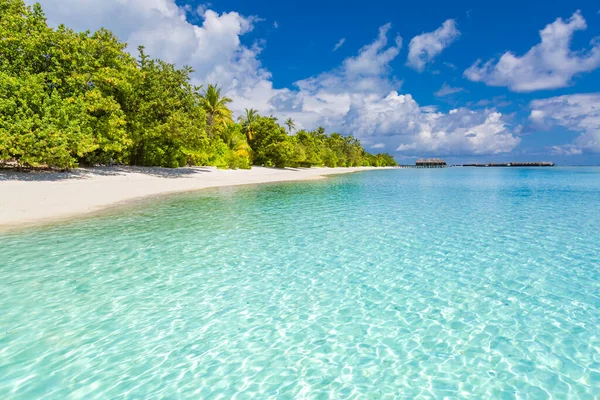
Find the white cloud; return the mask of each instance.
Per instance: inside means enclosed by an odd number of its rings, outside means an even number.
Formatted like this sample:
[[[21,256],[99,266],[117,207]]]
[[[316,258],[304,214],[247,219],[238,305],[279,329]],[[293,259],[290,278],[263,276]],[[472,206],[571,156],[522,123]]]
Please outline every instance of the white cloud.
[[[383,149],[387,146],[383,143],[377,143],[371,146],[369,146],[373,149]]]
[[[389,63],[396,58],[400,51],[403,43],[402,39],[398,34],[395,38],[394,45],[386,48],[388,41],[387,34],[391,27],[389,23],[379,28],[378,38],[372,43],[363,47],[359,52],[358,56],[347,58],[344,62],[343,68],[344,68],[349,77],[370,76],[386,74],[390,70]]]
[[[276,29],[280,28],[279,27],[279,25],[277,21],[276,20],[273,24],[273,27]]]
[[[457,69],[456,65],[452,64],[454,63],[447,62],[443,62],[442,64],[449,68],[453,70],[456,70]]]
[[[586,21],[578,10],[567,22],[560,18],[540,31],[541,42],[530,49],[527,53],[520,57],[510,52],[504,53],[497,62],[490,60],[482,64],[480,59],[466,70],[464,74],[468,79],[478,82],[483,82],[491,86],[505,86],[516,92],[529,92],[537,90],[561,88],[570,85],[573,77],[580,73],[588,72],[600,67],[600,41],[594,39],[591,43],[591,48],[586,51],[571,51],[571,42],[574,32],[587,29]]]
[[[217,83],[222,87],[225,93],[235,99],[233,106],[237,111],[246,107],[269,109],[269,99],[282,91],[273,90],[270,73],[263,67],[258,59],[263,44],[258,42],[250,46],[242,44],[241,38],[252,30],[259,19],[255,17],[245,17],[236,12],[219,14],[207,8],[211,4],[204,4],[196,7],[201,19],[198,25],[191,23],[187,18],[188,8],[177,6],[173,0],[105,0],[101,1],[83,0],[40,0],[50,24],[57,26],[61,22],[78,31],[89,30],[93,31],[103,27],[111,30],[122,40],[128,43],[130,52],[137,55],[137,46],[144,45],[149,55],[175,64],[179,66],[188,65],[195,69],[192,78],[195,84]],[[35,1],[27,0],[30,4]]]
[[[482,112],[473,111],[465,108],[451,110],[448,114],[439,113],[423,116],[418,134],[410,141],[405,142],[399,146],[399,151],[404,146],[415,149],[438,154],[452,154],[459,155],[474,154],[478,155],[506,153],[511,151],[519,145],[521,139],[512,132],[519,131],[517,126],[511,131],[509,124],[504,121],[501,113],[491,110],[486,110]]]
[[[196,7],[196,11],[199,16],[205,15],[203,14],[212,7],[212,4],[210,3],[203,3],[205,4],[200,4]]]
[[[512,151],[521,140],[510,131],[510,127],[503,119],[501,114],[492,110],[487,110],[480,112],[469,110],[464,108],[452,110],[448,113],[436,112],[425,107],[420,107],[410,94],[404,95],[392,91],[384,99],[374,96],[365,99],[364,103],[350,110],[346,118],[347,126],[360,137],[379,136],[393,136],[397,141],[397,151],[408,154],[426,153],[448,155],[481,154],[495,154]]]
[[[345,38],[341,38],[336,44],[334,47],[333,51],[335,52],[336,51],[344,44],[346,40]]]
[[[407,65],[420,72],[423,70],[427,63],[429,63],[447,47],[460,37],[460,33],[456,26],[456,22],[452,19],[448,19],[435,31],[422,34],[415,37],[410,41]]]
[[[392,45],[388,45],[387,33],[392,27],[388,24],[381,27],[376,40],[360,49],[357,56],[346,58],[338,68],[295,82],[296,90],[279,93],[272,99],[271,103],[275,108],[274,114],[284,116],[293,112],[293,117],[299,121],[302,127],[313,127],[321,124],[326,127],[340,129],[345,128],[345,118],[354,103],[360,102],[362,98],[380,93],[385,93],[398,88],[402,83],[389,78],[390,71],[390,62],[396,58],[400,51],[402,44],[402,38],[397,35]]]
[[[580,133],[573,143],[563,146],[555,146],[554,151],[561,154],[580,154],[584,152],[600,153],[600,93],[592,93],[590,94],[583,94],[567,95],[532,101],[530,105],[531,111],[529,118],[532,123],[542,129],[548,129],[555,125],[561,126],[569,130]]]
[[[556,146],[552,146],[551,151],[552,149],[552,154],[559,155],[564,155],[568,156],[575,155],[580,155],[584,152],[581,149],[574,145],[566,144],[568,145]]]
[[[55,25],[62,22],[78,30],[95,30],[103,26],[113,31],[133,48],[139,44],[145,45],[149,54],[180,65],[190,65],[196,72],[192,75],[195,83],[219,83],[227,95],[234,98],[233,109],[237,114],[245,108],[255,108],[265,115],[274,115],[280,119],[291,117],[297,121],[298,128],[314,128],[321,125],[328,129],[355,135],[367,143],[383,144],[406,154],[430,153],[441,154],[492,154],[509,151],[518,145],[519,141],[501,115],[493,110],[472,111],[464,108],[448,113],[439,112],[433,106],[421,106],[408,94],[399,94],[402,82],[392,75],[391,64],[398,56],[402,47],[402,39],[399,35],[389,42],[390,24],[383,25],[374,41],[360,49],[356,56],[346,58],[339,67],[296,82],[293,88],[274,88],[270,72],[262,66],[259,56],[264,43],[244,44],[241,39],[261,20],[234,12],[220,14],[204,8],[201,20],[196,25],[187,19],[191,11],[176,5],[173,0],[105,0],[101,1],[81,0],[41,0],[51,23]],[[430,61],[437,53],[435,49],[423,51],[423,60]]]
[[[198,11],[203,18],[202,25],[198,26],[190,23],[186,19],[186,10],[176,5],[173,0],[105,0],[98,2],[75,0],[42,0],[41,2],[51,24],[55,25],[62,23],[77,30],[95,30],[105,27],[115,32],[120,39],[127,42],[132,53],[136,54],[138,45],[144,45],[149,55],[180,65],[192,65],[197,72],[196,77],[216,75],[228,64],[239,64],[252,62],[259,51],[259,47],[249,48],[241,45],[240,37],[253,29],[255,18],[242,16],[235,12],[218,14],[211,10],[205,9],[206,5],[198,6]]]
[[[443,83],[442,87],[437,91],[433,94],[438,97],[442,97],[450,95],[456,93],[464,91],[465,89],[461,87],[453,87],[447,84],[448,83]]]
[[[428,106],[421,106],[420,109],[422,112],[429,113],[434,113],[438,111],[438,107],[436,106],[430,105]]]
[[[397,36],[393,44],[389,45],[387,36],[391,28],[388,23],[380,28],[378,37],[370,44],[362,48],[356,56],[345,59],[339,68],[296,82],[297,90],[278,95],[271,103],[276,106],[275,115],[288,115],[293,112],[293,117],[306,127],[321,125],[329,129],[351,133],[365,142],[383,144],[405,154],[417,154],[424,153],[452,155],[473,154],[494,154],[512,151],[520,142],[520,138],[513,133],[501,114],[492,110],[474,111],[462,108],[447,113],[439,112],[435,106],[420,106],[411,95],[398,93],[401,83],[391,76],[390,63],[398,57],[402,43],[401,38]]]

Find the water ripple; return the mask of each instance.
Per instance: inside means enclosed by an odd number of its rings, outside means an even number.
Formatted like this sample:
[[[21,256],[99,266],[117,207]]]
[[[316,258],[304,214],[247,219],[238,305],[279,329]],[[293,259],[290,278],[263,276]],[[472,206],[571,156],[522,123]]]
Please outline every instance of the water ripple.
[[[594,399],[600,394],[600,250],[597,233],[600,222],[600,169],[555,169],[549,170],[507,169],[471,169],[378,171],[314,182],[220,189],[177,196],[79,221],[0,237],[0,396],[4,398],[367,398],[553,398]]]

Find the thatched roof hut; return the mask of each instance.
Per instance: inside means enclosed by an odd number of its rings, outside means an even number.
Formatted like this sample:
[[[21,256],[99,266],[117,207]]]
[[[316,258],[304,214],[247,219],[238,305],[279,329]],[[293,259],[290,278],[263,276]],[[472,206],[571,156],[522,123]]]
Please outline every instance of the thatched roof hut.
[[[443,167],[447,166],[447,162],[443,160],[438,158],[432,158],[430,159],[420,159],[416,161],[416,166],[419,167],[430,167],[428,168],[435,167]]]

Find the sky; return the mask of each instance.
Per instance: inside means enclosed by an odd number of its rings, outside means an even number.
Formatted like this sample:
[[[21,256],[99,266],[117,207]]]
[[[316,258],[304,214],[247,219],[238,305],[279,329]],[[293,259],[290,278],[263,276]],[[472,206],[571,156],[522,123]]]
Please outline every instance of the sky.
[[[151,56],[195,69],[192,78],[196,84],[217,83],[234,102],[230,105],[237,115],[247,108],[256,108],[261,114],[294,119],[298,128],[311,129],[319,127],[358,137],[369,152],[389,152],[402,164],[411,164],[419,157],[441,157],[452,163],[503,161],[551,161],[565,165],[600,165],[600,2],[588,0],[561,2],[506,0],[502,2],[460,1],[400,2],[396,0],[371,0],[368,4],[351,0],[252,0],[214,0],[210,3],[187,0],[40,0],[51,26],[62,23],[78,31],[110,28],[135,55],[137,46],[144,45]]]

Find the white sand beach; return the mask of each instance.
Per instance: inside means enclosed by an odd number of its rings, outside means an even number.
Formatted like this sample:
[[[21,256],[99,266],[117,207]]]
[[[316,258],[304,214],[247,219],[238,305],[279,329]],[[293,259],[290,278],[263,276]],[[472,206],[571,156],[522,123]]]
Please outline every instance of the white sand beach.
[[[133,167],[99,167],[78,169],[68,173],[38,172],[25,173],[0,171],[0,229],[7,229],[54,221],[94,212],[128,201],[159,195],[217,187],[276,182],[320,179],[328,175],[342,174],[375,169],[371,167],[341,168],[276,169],[272,168],[254,167],[250,170],[219,170],[207,167],[195,167],[174,169]]]

